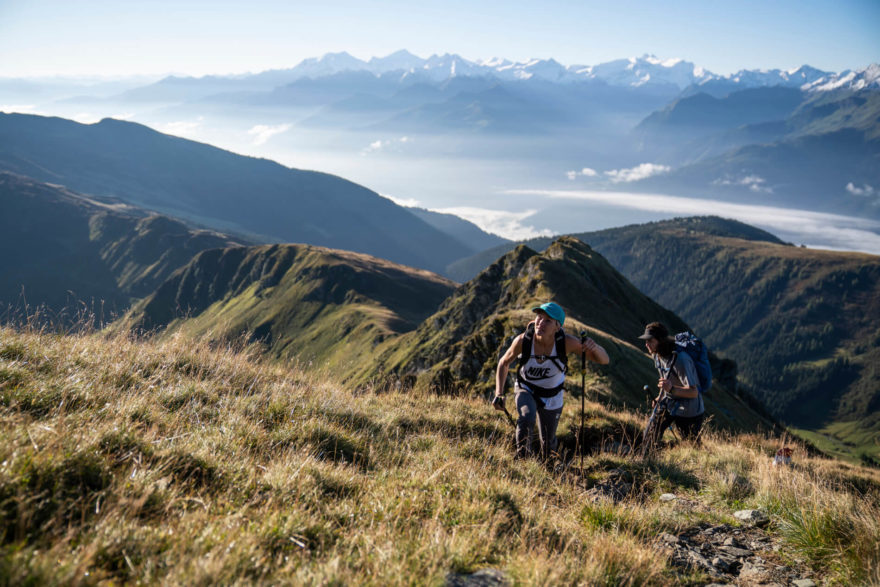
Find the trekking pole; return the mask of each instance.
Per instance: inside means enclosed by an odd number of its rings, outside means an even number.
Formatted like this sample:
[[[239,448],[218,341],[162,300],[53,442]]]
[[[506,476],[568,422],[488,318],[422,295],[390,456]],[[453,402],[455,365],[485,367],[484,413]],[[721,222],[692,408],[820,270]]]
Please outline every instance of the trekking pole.
[[[582,378],[581,385],[582,390],[581,399],[581,420],[578,438],[576,445],[580,452],[580,463],[581,475],[583,472],[583,448],[581,445],[581,440],[584,434],[584,422],[585,400],[585,353],[584,346],[587,334],[586,331],[581,331],[580,335],[581,343]]]
[[[642,437],[641,456],[644,457],[652,450],[655,443],[660,440],[656,436],[657,429],[660,423],[660,419],[664,412],[669,401],[669,396],[663,391],[661,395],[660,399],[656,401],[648,420]],[[644,385],[644,391],[650,393],[650,386]]]
[[[493,406],[500,405],[504,414],[506,415],[508,421],[511,425],[515,427],[516,423],[507,409],[504,401],[502,396],[496,396],[492,402]]]
[[[649,450],[648,444],[651,442],[657,409],[658,400],[652,407],[652,411],[646,423],[645,429],[642,435],[642,440],[640,449],[640,453],[643,458]],[[650,394],[650,389],[649,385],[644,385],[643,389],[645,393]]]

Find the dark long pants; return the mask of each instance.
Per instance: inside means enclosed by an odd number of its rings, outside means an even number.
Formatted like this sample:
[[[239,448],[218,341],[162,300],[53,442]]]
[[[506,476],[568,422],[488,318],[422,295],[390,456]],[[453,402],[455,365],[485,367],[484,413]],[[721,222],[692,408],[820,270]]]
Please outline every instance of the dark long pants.
[[[516,453],[518,457],[524,457],[532,454],[531,435],[537,419],[541,451],[541,457],[545,459],[555,452],[557,447],[557,440],[556,433],[562,409],[549,410],[543,409],[543,402],[537,401],[528,391],[518,391],[515,396],[515,403],[518,416],[516,424]]]
[[[655,433],[652,438],[648,439],[652,445],[656,445],[660,440],[667,429],[674,423],[677,429],[680,433],[683,439],[698,440],[705,414],[693,417],[688,417],[674,416],[664,410],[658,425],[655,429]]]

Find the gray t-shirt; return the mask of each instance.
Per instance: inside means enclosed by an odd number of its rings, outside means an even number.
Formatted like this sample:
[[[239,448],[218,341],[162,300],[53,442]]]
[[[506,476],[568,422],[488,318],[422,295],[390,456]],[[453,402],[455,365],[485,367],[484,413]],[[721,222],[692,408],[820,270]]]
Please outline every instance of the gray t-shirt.
[[[677,357],[668,376],[676,387],[683,386],[689,386],[697,387],[699,381],[693,361],[690,356],[683,352],[677,352]],[[705,412],[702,394],[698,393],[697,397],[692,399],[682,398],[674,398],[669,402],[667,410],[674,416],[687,417],[697,417]],[[658,356],[658,362],[662,372],[667,374],[672,358],[666,360]]]

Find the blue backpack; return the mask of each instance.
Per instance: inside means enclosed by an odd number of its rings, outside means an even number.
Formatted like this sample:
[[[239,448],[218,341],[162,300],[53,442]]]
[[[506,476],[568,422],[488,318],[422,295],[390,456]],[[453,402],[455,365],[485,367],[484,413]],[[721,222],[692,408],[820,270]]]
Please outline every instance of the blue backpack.
[[[708,392],[712,384],[712,371],[708,356],[708,349],[701,339],[689,332],[683,332],[675,335],[675,342],[678,352],[685,352],[690,356],[694,363],[699,381],[698,386],[700,393],[704,393]]]

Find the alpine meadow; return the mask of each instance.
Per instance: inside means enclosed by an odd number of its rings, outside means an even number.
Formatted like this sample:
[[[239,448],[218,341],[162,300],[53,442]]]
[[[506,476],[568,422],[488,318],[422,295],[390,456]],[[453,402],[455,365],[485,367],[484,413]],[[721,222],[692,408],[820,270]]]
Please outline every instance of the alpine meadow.
[[[217,3],[189,0],[121,3],[40,1],[0,7],[0,383],[0,585],[92,585],[743,586],[880,585],[880,83],[879,8],[868,0],[755,3],[647,2],[451,3]]]

